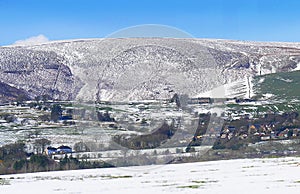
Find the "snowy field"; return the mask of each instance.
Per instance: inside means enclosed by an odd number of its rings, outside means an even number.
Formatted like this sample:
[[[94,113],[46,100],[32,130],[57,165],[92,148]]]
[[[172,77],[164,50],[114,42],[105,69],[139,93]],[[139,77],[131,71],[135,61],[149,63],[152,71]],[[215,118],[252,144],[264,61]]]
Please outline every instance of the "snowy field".
[[[149,193],[190,193],[209,193],[213,194],[224,193],[236,193],[243,194],[248,193],[281,194],[286,193],[291,194],[300,192],[300,157],[290,157],[288,158],[262,159],[245,159],[192,163],[155,166],[145,166],[121,168],[82,170],[72,171],[50,172],[27,174],[10,175],[0,176],[0,193],[11,193],[15,194],[22,193],[73,193],[107,193],[111,194],[118,193],[140,193],[144,194]]]

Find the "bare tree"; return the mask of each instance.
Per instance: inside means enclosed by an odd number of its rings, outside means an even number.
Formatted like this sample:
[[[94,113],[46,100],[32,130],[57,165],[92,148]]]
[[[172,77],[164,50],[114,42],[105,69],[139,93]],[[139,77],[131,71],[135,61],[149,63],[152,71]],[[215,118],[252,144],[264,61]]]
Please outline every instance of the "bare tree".
[[[37,150],[37,154],[38,152],[38,150],[42,150],[41,152],[42,154],[45,150],[46,146],[51,144],[51,141],[47,139],[43,138],[41,139],[36,139],[34,143],[35,146]]]

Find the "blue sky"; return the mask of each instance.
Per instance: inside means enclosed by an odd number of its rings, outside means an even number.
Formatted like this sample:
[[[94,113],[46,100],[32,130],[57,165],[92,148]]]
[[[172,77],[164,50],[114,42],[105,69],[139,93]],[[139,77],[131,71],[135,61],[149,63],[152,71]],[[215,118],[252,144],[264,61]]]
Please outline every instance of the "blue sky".
[[[213,38],[262,41],[285,41],[300,42],[300,1],[296,0],[287,0],[283,1],[275,0],[253,0],[249,1],[237,0],[101,0],[18,0],[0,0],[0,45],[6,45],[11,44],[18,40],[22,40],[34,36],[42,34],[51,40],[86,38],[95,38],[104,37],[117,30],[131,26],[145,24],[158,24],[169,25],[185,31],[198,38]]]

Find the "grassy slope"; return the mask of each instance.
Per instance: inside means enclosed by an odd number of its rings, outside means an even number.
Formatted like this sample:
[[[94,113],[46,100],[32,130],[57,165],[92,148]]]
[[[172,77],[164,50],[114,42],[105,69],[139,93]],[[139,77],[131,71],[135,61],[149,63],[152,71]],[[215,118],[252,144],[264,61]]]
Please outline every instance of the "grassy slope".
[[[256,115],[257,113],[276,112],[291,112],[295,111],[300,113],[300,71],[296,71],[292,72],[286,72],[266,75],[260,76],[255,77],[253,81],[254,88],[255,98],[259,100],[266,101],[260,105],[260,103],[254,104],[229,104],[226,106],[230,109],[235,110],[234,112],[242,111]],[[265,98],[266,94],[271,94],[273,97]]]
[[[271,94],[275,95],[270,99],[277,100],[284,100],[288,101],[295,100],[300,100],[300,71],[295,71],[293,72],[289,72],[279,73],[261,76],[256,77],[254,81],[254,88],[255,92],[257,95],[264,94]],[[259,80],[261,80],[264,79],[264,81],[260,83],[259,84]]]

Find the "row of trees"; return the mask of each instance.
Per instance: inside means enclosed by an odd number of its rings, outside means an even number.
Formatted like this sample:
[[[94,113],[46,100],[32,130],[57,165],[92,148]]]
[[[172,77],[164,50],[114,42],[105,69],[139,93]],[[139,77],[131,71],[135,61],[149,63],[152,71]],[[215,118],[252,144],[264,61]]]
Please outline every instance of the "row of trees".
[[[91,162],[86,160],[84,161],[80,161],[72,156],[68,157],[67,155],[62,159],[58,162],[52,159],[47,156],[40,153],[34,154],[29,154],[24,151],[25,144],[21,142],[16,142],[18,143],[8,144],[0,148],[0,174],[26,173],[46,171],[69,170],[84,169],[95,168],[110,167],[114,167],[109,164],[102,161],[95,161]],[[42,139],[37,141],[34,143],[43,148],[48,144],[50,140]]]
[[[126,135],[117,135],[113,137],[113,141],[114,141],[118,144],[128,148],[131,149],[137,150],[142,149],[150,149],[155,148],[161,146],[164,142],[172,137],[175,133],[177,129],[174,125],[174,121],[173,123],[169,125],[168,123],[164,122],[158,129],[149,134],[141,135],[133,135],[128,138]]]

